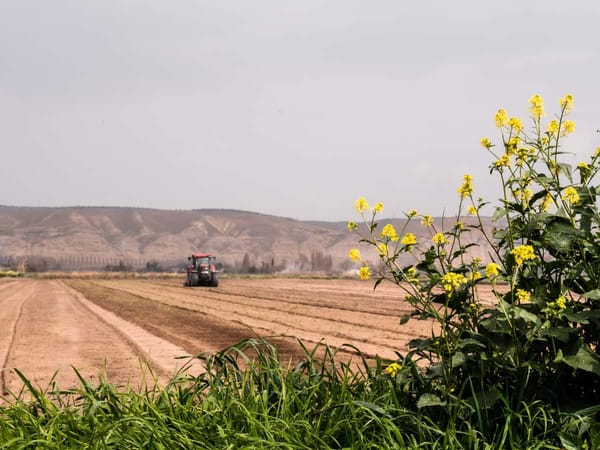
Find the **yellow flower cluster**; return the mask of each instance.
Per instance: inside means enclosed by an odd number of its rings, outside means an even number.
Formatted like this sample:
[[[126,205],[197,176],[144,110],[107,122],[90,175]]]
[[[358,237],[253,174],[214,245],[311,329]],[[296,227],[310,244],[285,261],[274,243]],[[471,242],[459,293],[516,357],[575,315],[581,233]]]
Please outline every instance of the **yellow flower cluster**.
[[[401,241],[402,246],[407,246],[409,247],[415,245],[417,242],[416,236],[409,232],[404,235],[404,236]]]
[[[551,135],[551,136],[555,136],[558,134],[559,128],[559,124],[557,120],[551,120],[547,127],[547,133]]]
[[[361,260],[361,254],[359,250],[355,248],[350,249],[348,256],[354,262]]]
[[[494,162],[494,167],[498,168],[503,167],[509,167],[510,165],[510,158],[509,154],[503,154],[498,160]]]
[[[567,120],[563,122],[562,136],[569,134],[570,134],[574,132],[576,127],[574,121],[572,120]]]
[[[393,225],[391,224],[386,224],[383,228],[380,235],[382,238],[386,238],[392,241],[396,241],[400,238],[399,237]]]
[[[529,245],[521,245],[514,248],[510,253],[514,258],[517,265],[521,265],[525,261],[529,260],[533,260],[536,258],[533,246]]]
[[[492,262],[486,265],[485,270],[486,276],[491,279],[496,278],[499,274],[500,266],[497,264]]]
[[[381,202],[377,202],[373,208],[373,212],[376,213],[380,213],[383,211],[384,207],[384,206]]]
[[[471,195],[473,191],[472,176],[466,173],[463,177],[463,182],[461,186],[459,187],[458,192],[461,196],[463,198],[467,197]]]
[[[476,207],[472,205],[470,205],[467,209],[467,214],[472,216],[476,216],[478,212]]]
[[[500,128],[508,124],[508,117],[506,111],[503,109],[499,109],[496,114],[495,117],[495,121],[496,127]]]
[[[398,372],[402,369],[402,365],[396,362],[394,362],[390,364],[384,369],[384,372],[392,377],[395,377]]]
[[[518,133],[524,128],[520,119],[516,117],[511,117],[509,120],[508,125],[517,133]]]
[[[421,220],[421,224],[426,227],[431,227],[433,223],[433,220],[431,216],[429,215],[423,215]]]
[[[369,206],[365,198],[363,197],[359,197],[361,198],[357,199],[354,206],[357,212],[361,213],[368,210]]]
[[[565,200],[574,205],[578,204],[580,201],[580,197],[578,192],[577,191],[574,187],[571,186],[566,188],[562,196],[562,199]]]
[[[539,94],[535,94],[529,99],[530,107],[529,109],[534,119],[538,119],[544,116],[545,114],[543,106],[544,102],[542,98]]]
[[[516,293],[517,299],[518,297],[519,302],[523,303],[524,302],[528,302],[530,299],[530,294],[529,292],[522,289],[517,289]]]
[[[485,137],[483,137],[482,139],[481,137],[480,143],[483,147],[489,149],[490,147],[491,149],[492,143],[489,138]]]
[[[348,232],[349,231],[353,231],[359,228],[359,226],[356,222],[352,221],[349,221],[347,225]]]
[[[561,109],[564,110],[565,115],[573,109],[573,97],[571,94],[567,94],[567,95],[559,100],[559,102]]]
[[[549,193],[545,195],[542,205],[542,210],[545,212],[549,210],[550,208],[554,203],[554,201],[551,195]]]
[[[408,217],[411,218],[416,217],[418,215],[418,211],[413,209],[414,210],[410,210],[407,214]]]
[[[370,270],[368,266],[362,266],[359,270],[359,278],[362,280],[367,280],[370,278],[371,274]]]
[[[566,298],[563,296],[561,296],[557,298],[556,302],[555,302],[557,307],[562,310],[566,309]]]
[[[467,282],[466,276],[458,273],[450,272],[445,274],[442,278],[441,282],[443,287],[445,291],[449,293],[459,288],[463,284]]]
[[[443,233],[437,232],[439,233],[434,234],[432,238],[432,240],[435,244],[439,245],[443,245],[447,243],[447,240]]]

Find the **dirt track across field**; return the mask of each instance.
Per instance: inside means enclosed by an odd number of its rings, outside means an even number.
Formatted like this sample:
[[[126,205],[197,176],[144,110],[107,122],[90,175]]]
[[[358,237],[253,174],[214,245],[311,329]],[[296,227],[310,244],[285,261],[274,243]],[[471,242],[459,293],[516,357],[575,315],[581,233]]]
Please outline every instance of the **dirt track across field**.
[[[79,384],[72,365],[88,380],[103,374],[113,383],[138,385],[142,380],[140,365],[148,364],[162,383],[187,361],[175,357],[215,352],[249,337],[261,336],[270,339],[285,357],[300,358],[302,354],[297,337],[310,349],[323,341],[340,352],[340,357],[346,360],[359,358],[354,349],[344,346],[350,344],[356,347],[369,359],[377,355],[393,360],[396,350],[403,351],[409,339],[430,333],[427,322],[412,321],[400,327],[398,318],[410,311],[398,286],[381,284],[374,292],[372,283],[355,280],[291,279],[223,279],[219,288],[184,288],[178,280],[42,280],[21,279],[0,283],[0,389],[15,391],[22,384],[13,368],[18,369],[37,385],[45,388],[57,369],[56,382],[64,388]],[[202,370],[198,360],[194,360],[191,370]]]

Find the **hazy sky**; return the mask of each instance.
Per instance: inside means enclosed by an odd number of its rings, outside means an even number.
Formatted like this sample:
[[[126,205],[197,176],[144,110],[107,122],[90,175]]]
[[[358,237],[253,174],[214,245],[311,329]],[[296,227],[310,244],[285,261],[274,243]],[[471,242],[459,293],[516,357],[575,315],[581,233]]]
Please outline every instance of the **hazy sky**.
[[[526,118],[528,97],[537,92],[545,98],[547,112],[557,112],[559,98],[568,92],[574,95],[577,130],[567,148],[584,156],[600,145],[600,48],[600,1],[474,1],[242,0],[184,1],[168,0],[0,0],[0,204],[39,206],[129,206],[175,209],[210,208],[240,209],[300,219],[340,220],[355,219],[353,204],[358,196],[385,203],[387,216],[399,216],[410,208],[435,215],[455,211],[462,174],[472,173],[477,193],[489,200],[497,198],[497,183],[488,173],[489,158],[478,142],[483,135],[499,140],[492,118],[499,107]]]

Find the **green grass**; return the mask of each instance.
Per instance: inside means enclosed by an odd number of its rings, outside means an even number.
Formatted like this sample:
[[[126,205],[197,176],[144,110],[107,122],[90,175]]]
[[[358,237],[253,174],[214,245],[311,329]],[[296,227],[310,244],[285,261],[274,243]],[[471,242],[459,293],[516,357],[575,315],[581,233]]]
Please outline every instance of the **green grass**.
[[[250,339],[203,359],[207,370],[196,378],[180,372],[165,388],[152,383],[141,389],[118,387],[102,380],[93,385],[80,375],[80,386],[72,391],[54,392],[51,386],[44,390],[35,387],[19,373],[25,385],[23,391],[11,395],[0,409],[0,448],[62,448],[242,449],[246,448],[303,449],[347,448],[354,449],[407,448],[445,449],[450,448],[486,449],[505,448],[577,448],[584,442],[580,436],[600,434],[598,424],[589,418],[599,411],[587,411],[587,415],[561,415],[541,404],[524,405],[491,425],[484,417],[489,411],[478,405],[468,408],[460,402],[455,405],[418,407],[414,389],[422,380],[418,378],[418,368],[410,367],[394,378],[384,373],[381,362],[370,368],[364,360],[353,366],[337,363],[334,350],[327,347],[323,359],[315,359],[316,349],[305,349],[305,358],[295,366],[281,360],[275,347],[264,341]]]

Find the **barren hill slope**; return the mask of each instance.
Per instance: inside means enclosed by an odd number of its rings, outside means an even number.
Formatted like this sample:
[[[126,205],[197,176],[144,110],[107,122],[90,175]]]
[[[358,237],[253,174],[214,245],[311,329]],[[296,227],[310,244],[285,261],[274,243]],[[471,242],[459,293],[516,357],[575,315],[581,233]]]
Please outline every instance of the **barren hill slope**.
[[[200,210],[167,210],[112,207],[65,207],[61,208],[0,206],[0,264],[26,257],[30,261],[46,260],[48,264],[63,268],[99,268],[120,262],[142,268],[147,262],[155,261],[167,266],[183,266],[189,253],[202,251],[216,254],[221,262],[232,268],[243,266],[279,270],[344,270],[352,267],[347,260],[348,249],[359,246],[357,236],[346,231],[346,223],[303,221],[243,211],[210,209]],[[427,232],[417,221],[410,224],[410,231],[425,237]],[[389,220],[400,228],[405,221],[399,219]],[[486,248],[482,247],[478,250],[485,259]],[[367,256],[375,260],[376,256],[365,249]]]

